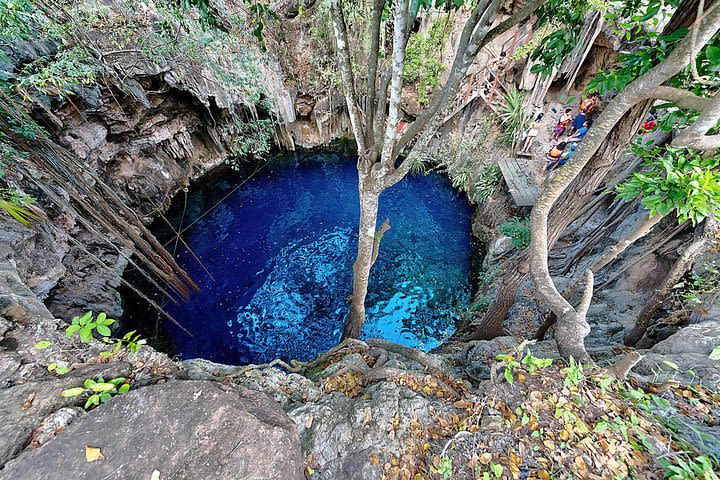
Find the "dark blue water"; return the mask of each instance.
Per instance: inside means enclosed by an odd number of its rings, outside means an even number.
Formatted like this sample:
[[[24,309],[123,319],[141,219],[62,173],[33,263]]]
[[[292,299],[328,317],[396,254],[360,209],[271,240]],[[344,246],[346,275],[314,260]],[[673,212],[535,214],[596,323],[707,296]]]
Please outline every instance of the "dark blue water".
[[[170,313],[194,335],[190,337],[172,325],[168,327],[182,358],[200,357],[229,364],[262,363],[276,358],[306,360],[336,345],[348,307],[345,302],[352,289],[352,267],[357,247],[358,196],[355,160],[325,153],[253,178],[185,233],[184,239],[216,279],[214,283],[185,249],[179,248],[176,257],[203,289],[187,303],[167,306]],[[381,195],[380,222],[389,216],[392,228],[383,237],[378,260],[372,269],[363,336],[383,338],[403,344],[429,350],[453,332],[458,310],[467,306],[470,298],[469,276],[471,251],[470,206],[452,188],[445,177],[434,175],[407,178]]]

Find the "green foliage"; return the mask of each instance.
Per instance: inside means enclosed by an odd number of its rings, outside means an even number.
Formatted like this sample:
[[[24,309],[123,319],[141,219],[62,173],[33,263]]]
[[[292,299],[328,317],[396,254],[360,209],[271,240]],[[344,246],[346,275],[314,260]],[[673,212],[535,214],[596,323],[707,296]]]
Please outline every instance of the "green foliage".
[[[536,369],[540,369],[545,368],[551,365],[553,360],[549,358],[541,358],[535,357],[529,349],[527,349],[526,354],[521,361],[521,365],[522,364],[526,365],[530,374],[534,376]]]
[[[141,347],[147,343],[147,339],[140,339],[141,335],[136,333],[136,329],[125,334],[122,338],[113,340],[106,337],[102,339],[105,343],[115,344],[113,350],[100,352],[100,356],[104,359],[108,360],[114,357],[120,351],[123,346],[126,346],[128,350],[131,354],[135,354]]]
[[[619,67],[609,71],[601,71],[588,83],[587,92],[597,92],[603,95],[614,90],[620,91],[631,82],[648,71],[655,65],[666,58],[675,46],[689,31],[685,28],[681,28],[669,35],[658,37],[654,43],[641,46],[637,49],[621,55],[618,60]]]
[[[693,458],[683,454],[676,454],[671,457],[675,464],[671,463],[670,459],[660,456],[658,459],[661,465],[665,468],[666,477],[670,480],[718,480],[718,477],[709,458],[704,455],[697,456]]]
[[[563,384],[566,388],[577,384],[585,378],[583,371],[583,367],[581,363],[576,361],[571,356],[568,367],[563,368],[562,372],[565,376]]]
[[[51,342],[44,340],[42,341],[40,341],[35,344],[34,348],[39,349],[43,349],[47,348],[52,345],[52,342]]]
[[[29,39],[32,33],[32,25],[37,21],[34,15],[35,9],[30,0],[0,0],[0,42],[6,44]],[[6,54],[0,49],[0,60],[5,60]]]
[[[66,337],[72,337],[77,331],[81,341],[87,343],[93,338],[93,332],[97,332],[101,337],[108,337],[112,334],[109,326],[113,324],[116,320],[108,318],[105,313],[101,313],[94,319],[92,311],[88,311],[82,316],[77,316],[72,319],[71,324],[66,330]]]
[[[514,85],[511,90],[495,105],[499,113],[499,118],[505,129],[505,134],[501,137],[501,141],[513,147],[520,141],[531,119],[525,110],[523,103],[527,93],[518,90]]]
[[[62,50],[53,57],[41,57],[25,66],[21,71],[17,84],[18,88],[26,92],[37,91],[46,95],[59,95],[66,96],[72,94],[72,87],[79,85],[87,85],[95,83],[98,67],[94,58],[83,48],[76,47]]]
[[[467,192],[469,187],[471,176],[471,172],[467,169],[464,168],[450,176],[453,187],[463,192]]]
[[[531,236],[530,223],[530,218],[522,219],[522,220],[518,217],[513,217],[511,220],[500,225],[497,229],[504,235],[510,237],[514,246],[519,249],[524,249],[529,245]]]
[[[52,362],[47,366],[47,370],[52,373],[53,372],[54,372],[59,375],[63,375],[68,373],[70,370],[69,368],[62,365],[58,365],[58,363],[56,362]]]
[[[685,284],[680,294],[681,297],[685,303],[699,305],[703,304],[703,297],[710,295],[718,291],[720,287],[720,269],[714,261],[703,264],[703,272],[699,273],[691,272],[689,280]]]
[[[43,220],[43,216],[35,211],[31,210],[29,206],[35,203],[35,199],[29,196],[20,194],[13,190],[0,188],[0,211],[3,211],[26,227],[30,226],[31,222]]]
[[[709,356],[709,359],[714,360],[719,360],[720,362],[720,346],[716,346],[713,350]]]
[[[619,197],[627,201],[642,196],[641,203],[648,209],[650,217],[656,215],[664,216],[675,210],[679,223],[689,220],[694,224],[698,224],[710,215],[717,217],[720,210],[720,173],[717,168],[720,164],[720,155],[704,159],[700,151],[689,149],[680,149],[669,147],[648,149],[638,145],[635,149],[636,153],[644,157],[643,172],[634,174],[630,180],[616,187]]]
[[[530,69],[534,73],[539,73],[544,77],[551,75],[554,69],[562,63],[564,59],[568,56],[579,41],[583,32],[584,20],[587,13],[592,9],[605,10],[608,4],[606,0],[593,0],[589,1],[573,0],[550,0],[536,11],[539,26],[550,25],[549,31],[545,30],[539,45],[531,54],[531,60],[538,62]]]
[[[432,24],[427,34],[419,32],[411,35],[406,49],[405,66],[403,73],[403,80],[405,84],[417,83],[418,102],[425,105],[429,100],[429,94],[440,85],[440,77],[444,67],[438,56],[445,42],[448,18],[446,15],[443,19],[436,19]]]
[[[107,402],[116,395],[126,393],[130,388],[130,383],[125,377],[119,377],[106,381],[101,376],[95,380],[91,379],[85,379],[83,387],[76,387],[64,390],[59,394],[64,397],[73,397],[89,393],[90,395],[85,403],[84,408],[88,410]]]
[[[232,135],[231,152],[231,157],[225,161],[233,168],[239,168],[239,161],[253,156],[256,160],[262,160],[266,158],[271,149],[273,142],[275,131],[275,125],[272,119],[255,119],[247,121],[237,121],[228,127],[228,132]]]
[[[444,480],[448,480],[452,476],[453,472],[452,458],[447,456],[443,456],[440,460],[439,465],[437,469],[433,467],[432,470],[433,472],[442,476]]]
[[[482,203],[494,193],[499,183],[502,176],[502,173],[497,164],[494,163],[484,166],[481,170],[477,180],[474,185],[472,200],[478,204]]]

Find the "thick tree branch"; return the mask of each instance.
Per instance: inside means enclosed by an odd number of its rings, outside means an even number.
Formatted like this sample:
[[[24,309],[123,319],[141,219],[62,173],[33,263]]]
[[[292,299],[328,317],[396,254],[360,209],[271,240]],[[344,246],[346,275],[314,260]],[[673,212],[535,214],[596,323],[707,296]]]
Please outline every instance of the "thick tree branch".
[[[593,293],[594,283],[594,275],[592,270],[589,269],[584,272],[583,280],[585,288],[581,302],[577,308],[578,314],[582,316],[586,316],[589,309]]]
[[[365,106],[365,113],[366,129],[365,136],[369,141],[372,137],[372,132],[375,107],[377,74],[379,53],[380,37],[380,33],[383,8],[385,4],[385,0],[374,0],[373,5],[373,16],[371,22],[371,41],[369,55],[368,78],[368,93],[367,102]]]
[[[383,145],[381,153],[381,167],[377,173],[380,178],[393,166],[391,157],[395,140],[399,118],[405,59],[406,37],[406,23],[409,17],[408,6],[408,0],[395,0],[394,32],[393,39],[393,48],[391,68],[390,97]]]
[[[702,111],[712,102],[713,98],[711,97],[700,97],[689,91],[678,88],[667,86],[658,86],[651,94],[650,98],[665,100],[674,103],[679,109],[688,109]]]
[[[682,133],[671,142],[673,147],[679,147],[703,149],[703,150],[720,148],[720,135],[707,135],[707,132],[715,126],[720,118],[720,95],[716,94],[694,123],[686,128]]]
[[[352,69],[349,47],[347,30],[342,7],[342,0],[330,0],[333,25],[337,49],[338,62],[343,83],[343,89],[355,139],[362,158],[362,153],[366,152],[366,145],[360,112],[358,107],[354,75]]]

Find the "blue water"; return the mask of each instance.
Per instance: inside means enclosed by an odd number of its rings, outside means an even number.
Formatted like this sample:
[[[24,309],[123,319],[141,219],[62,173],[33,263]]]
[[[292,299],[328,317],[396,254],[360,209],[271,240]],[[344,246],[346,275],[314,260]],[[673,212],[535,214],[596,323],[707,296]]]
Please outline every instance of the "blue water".
[[[199,357],[230,364],[261,363],[277,358],[307,360],[338,343],[352,285],[352,265],[356,251],[358,208],[357,175],[353,159],[332,154],[314,155],[253,178],[198,222],[183,237],[214,277],[214,283],[187,251],[180,247],[175,257],[202,288],[186,303],[168,306],[168,311],[193,334],[192,338],[170,324],[169,331],[176,344],[176,352],[185,359]],[[363,336],[381,338],[428,350],[453,333],[458,311],[467,306],[470,298],[471,216],[470,205],[453,190],[446,178],[436,175],[421,177],[410,176],[381,195],[379,221],[389,217],[392,228],[383,236],[379,257],[372,271]]]

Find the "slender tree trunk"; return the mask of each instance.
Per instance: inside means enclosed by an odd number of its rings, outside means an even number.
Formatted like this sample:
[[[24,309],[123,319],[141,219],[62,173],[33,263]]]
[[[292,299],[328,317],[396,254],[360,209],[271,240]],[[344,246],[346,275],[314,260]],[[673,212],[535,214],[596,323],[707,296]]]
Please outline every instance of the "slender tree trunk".
[[[350,310],[346,317],[341,340],[360,337],[365,318],[365,301],[367,294],[370,271],[373,263],[373,257],[380,190],[377,184],[369,174],[359,171],[360,217],[358,235],[358,252],[353,268],[353,292]]]
[[[703,253],[711,242],[713,237],[717,234],[717,222],[707,219],[703,229],[703,233],[690,244],[682,253],[676,261],[661,286],[646,303],[637,320],[634,326],[626,335],[624,339],[624,343],[629,346],[635,346],[644,335],[647,329],[652,323],[655,315],[664,301],[668,298],[673,288],[682,278],[692,266],[700,254]]]

